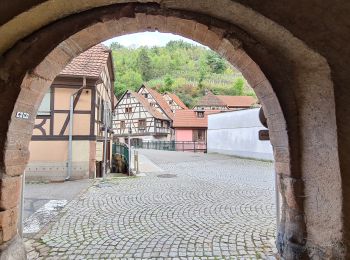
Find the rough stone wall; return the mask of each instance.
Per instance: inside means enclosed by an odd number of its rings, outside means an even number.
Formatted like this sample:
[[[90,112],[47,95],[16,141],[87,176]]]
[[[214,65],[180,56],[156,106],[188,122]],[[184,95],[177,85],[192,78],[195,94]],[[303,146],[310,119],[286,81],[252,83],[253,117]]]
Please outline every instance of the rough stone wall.
[[[95,43],[113,36],[145,30],[156,30],[177,33],[203,43],[222,54],[240,70],[254,88],[264,107],[268,120],[276,163],[276,171],[279,175],[283,201],[283,212],[279,235],[279,251],[287,258],[326,257],[345,258],[342,243],[347,247],[347,240],[342,239],[347,233],[343,226],[342,213],[347,214],[346,208],[342,208],[342,193],[346,200],[346,189],[342,189],[339,165],[337,138],[343,138],[345,134],[337,135],[333,89],[333,83],[349,82],[344,69],[337,64],[344,65],[348,48],[342,56],[328,57],[340,49],[329,49],[330,42],[322,40],[323,34],[316,28],[311,32],[306,32],[301,26],[303,19],[295,20],[294,11],[300,11],[303,1],[295,1],[281,4],[272,0],[267,10],[259,1],[245,1],[240,4],[229,0],[209,1],[161,1],[161,5],[134,5],[112,6],[79,13],[90,8],[122,1],[75,1],[27,1],[27,6],[33,6],[29,13],[19,13],[25,9],[13,7],[2,20],[11,19],[8,14],[21,14],[0,26],[0,34],[7,37],[0,44],[0,52],[6,52],[0,62],[0,86],[7,101],[0,104],[1,111],[0,116],[1,122],[11,122],[0,124],[0,136],[5,137],[0,145],[0,152],[4,160],[0,162],[3,185],[0,191],[1,198],[5,198],[9,190],[17,187],[6,183],[15,183],[25,166],[28,156],[28,144],[37,107],[46,88],[68,61]],[[348,161],[343,157],[350,145],[346,142],[342,144],[340,161],[344,175]],[[13,111],[28,111],[32,115],[28,121],[16,119]],[[320,19],[312,13],[315,8],[306,5],[308,13],[300,12],[307,18]],[[315,2],[316,14],[329,8],[324,3]],[[338,12],[338,5],[347,5],[345,1],[332,2],[332,12]],[[338,120],[338,133],[345,133],[342,122]],[[13,211],[13,204],[2,208],[4,213]],[[319,43],[324,50],[323,57],[317,53]],[[341,105],[342,112],[336,112],[344,117],[347,110]],[[34,6],[40,2],[50,3],[50,6],[40,5]],[[342,42],[335,29],[339,47]],[[342,14],[336,22],[345,22]],[[326,33],[333,35],[333,31],[327,27]],[[71,37],[70,36],[89,26],[89,28]],[[51,53],[58,44],[69,38]],[[280,14],[274,10],[272,6],[280,10]],[[35,17],[30,24],[26,20]],[[302,41],[306,37],[308,46]],[[19,201],[15,196],[14,205]],[[343,100],[346,93],[343,87]],[[339,76],[345,80],[339,82]],[[294,36],[289,29],[299,37]],[[5,231],[6,225],[1,225]],[[25,36],[29,36],[19,42]]]

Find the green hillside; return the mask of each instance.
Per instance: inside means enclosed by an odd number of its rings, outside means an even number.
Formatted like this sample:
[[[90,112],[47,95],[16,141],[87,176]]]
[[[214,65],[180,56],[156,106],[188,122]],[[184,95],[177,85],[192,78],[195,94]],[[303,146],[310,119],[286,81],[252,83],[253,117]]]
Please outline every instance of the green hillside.
[[[253,91],[248,85],[239,71],[232,67],[229,63],[214,52],[204,47],[194,45],[181,41],[171,41],[164,47],[151,47],[127,48],[117,43],[112,43],[110,47],[113,53],[115,73],[115,93],[119,98],[126,89],[137,90],[140,85],[144,83],[162,93],[168,91],[173,92],[179,96],[187,106],[192,107],[200,97],[204,96],[204,89],[210,89],[214,94],[229,95],[255,95]]]

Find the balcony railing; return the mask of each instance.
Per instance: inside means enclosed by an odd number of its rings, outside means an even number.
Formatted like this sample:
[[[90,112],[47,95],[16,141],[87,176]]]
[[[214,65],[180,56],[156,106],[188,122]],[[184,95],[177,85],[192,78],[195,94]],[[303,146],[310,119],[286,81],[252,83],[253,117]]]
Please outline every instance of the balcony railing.
[[[202,152],[206,153],[207,151],[207,147],[206,142],[202,141],[194,142],[196,141],[144,141],[140,143],[134,148],[147,149],[162,150],[173,151]]]

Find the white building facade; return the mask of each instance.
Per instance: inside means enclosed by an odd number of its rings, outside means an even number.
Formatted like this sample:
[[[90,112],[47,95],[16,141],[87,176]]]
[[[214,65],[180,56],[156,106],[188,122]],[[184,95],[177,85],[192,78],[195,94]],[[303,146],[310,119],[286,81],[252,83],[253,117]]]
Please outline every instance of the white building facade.
[[[259,131],[267,129],[259,122],[259,108],[250,109],[213,114],[208,116],[208,122],[207,145],[208,153],[216,153],[232,155],[241,157],[265,160],[273,160],[273,150],[270,141],[259,141]]]

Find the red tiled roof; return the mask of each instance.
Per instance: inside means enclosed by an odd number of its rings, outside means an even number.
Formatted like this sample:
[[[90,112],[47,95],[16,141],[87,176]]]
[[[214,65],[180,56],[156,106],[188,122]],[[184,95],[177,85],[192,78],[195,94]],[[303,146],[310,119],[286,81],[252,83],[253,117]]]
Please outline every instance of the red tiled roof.
[[[199,112],[204,112],[204,117],[202,118],[197,117],[197,115],[196,110],[192,110],[186,109],[188,110],[176,110],[174,117],[173,126],[175,128],[207,128],[208,126],[208,115],[211,114],[219,113],[222,111],[216,110],[204,110]]]
[[[95,46],[82,53],[76,57],[61,71],[60,75],[62,76],[69,75],[76,76],[99,77],[101,72],[103,68],[107,63],[108,58],[110,54],[110,52],[108,48],[101,44]]]
[[[175,103],[179,105],[182,109],[188,109],[188,108],[176,94],[172,93],[167,93],[172,99]]]
[[[139,101],[152,116],[158,119],[166,120],[170,120],[167,118],[150,105],[146,98],[145,98],[140,94],[129,90],[128,92]]]
[[[226,106],[226,104],[220,99],[210,91],[208,91],[206,95],[201,98],[197,103],[196,106]]]
[[[161,108],[169,118],[173,120],[173,113],[170,107],[162,95],[156,91],[144,85],[142,87],[146,88],[148,91],[153,97],[159,105]]]
[[[257,101],[254,97],[250,96],[233,96],[217,95],[217,97],[221,100],[229,107],[250,107],[256,103]]]

